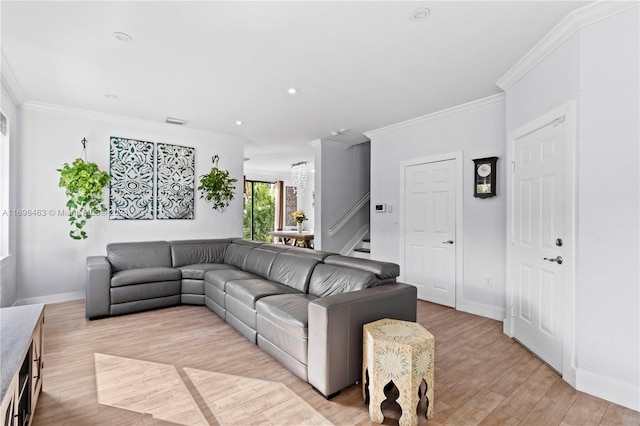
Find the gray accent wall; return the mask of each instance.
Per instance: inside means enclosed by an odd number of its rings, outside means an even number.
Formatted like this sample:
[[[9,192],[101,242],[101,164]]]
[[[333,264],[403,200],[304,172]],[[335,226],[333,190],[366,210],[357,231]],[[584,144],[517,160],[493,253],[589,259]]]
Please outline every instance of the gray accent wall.
[[[370,167],[371,147],[369,142],[365,142],[351,146],[336,143],[332,141],[319,140],[313,143],[315,158],[315,234],[314,247],[320,250],[334,252],[340,252],[355,235],[365,226],[369,224],[370,218],[369,205],[364,206],[336,235],[331,235],[329,231],[370,189]]]

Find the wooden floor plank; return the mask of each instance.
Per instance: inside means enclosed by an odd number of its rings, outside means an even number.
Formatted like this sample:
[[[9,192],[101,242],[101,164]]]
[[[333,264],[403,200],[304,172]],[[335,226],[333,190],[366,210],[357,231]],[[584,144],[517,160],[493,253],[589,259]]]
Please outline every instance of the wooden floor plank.
[[[172,369],[171,380],[140,379],[155,389],[150,403],[159,411],[158,401],[170,401],[171,392],[188,392],[192,397],[188,405],[202,414],[184,413],[183,418],[204,419],[209,425],[244,424],[296,424],[372,425],[358,384],[346,388],[339,395],[328,401],[258,347],[247,340],[206,307],[183,306],[93,321],[84,319],[84,300],[47,305],[45,309],[45,333],[43,391],[38,401],[33,425],[124,425],[161,426],[181,424],[179,420],[168,422],[152,415],[102,404],[98,400],[98,392],[113,392],[111,398],[123,396],[119,389],[126,380],[120,380],[98,389],[96,374],[96,358],[134,360],[159,364]],[[527,425],[562,424],[573,426],[592,424],[640,426],[640,413],[576,391],[520,345],[503,334],[502,323],[426,302],[418,301],[418,321],[435,336],[435,417],[427,422],[424,416],[425,402],[420,403],[419,425]],[[396,424],[402,413],[393,390],[382,406],[386,425]],[[219,406],[227,410],[240,406],[240,412],[228,411],[216,418],[213,410]],[[248,389],[251,379],[268,381]],[[145,403],[145,395],[134,395],[128,397]],[[173,407],[167,402],[167,406],[176,412],[186,407]],[[269,392],[268,382],[278,385]],[[291,396],[283,400],[281,396],[288,391]],[[258,415],[252,412],[252,407],[262,412]],[[183,382],[179,386],[170,380]],[[159,389],[166,383],[167,389]]]

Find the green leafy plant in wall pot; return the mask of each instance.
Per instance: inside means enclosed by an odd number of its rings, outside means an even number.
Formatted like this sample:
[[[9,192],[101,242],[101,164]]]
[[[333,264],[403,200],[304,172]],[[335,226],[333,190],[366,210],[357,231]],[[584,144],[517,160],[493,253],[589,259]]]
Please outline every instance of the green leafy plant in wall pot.
[[[228,171],[213,167],[209,173],[201,176],[198,190],[201,191],[200,198],[205,199],[205,201],[212,203],[212,208],[221,212],[224,212],[233,199],[235,187],[233,184],[238,180],[230,177]]]
[[[66,206],[70,212],[69,221],[73,229],[68,233],[72,239],[78,240],[87,239],[87,234],[83,229],[88,220],[92,217],[108,210],[103,202],[103,189],[109,182],[111,178],[107,172],[101,171],[95,163],[85,162],[82,158],[78,158],[70,165],[66,162],[61,169],[57,169],[60,174],[59,187],[65,188],[68,199]]]

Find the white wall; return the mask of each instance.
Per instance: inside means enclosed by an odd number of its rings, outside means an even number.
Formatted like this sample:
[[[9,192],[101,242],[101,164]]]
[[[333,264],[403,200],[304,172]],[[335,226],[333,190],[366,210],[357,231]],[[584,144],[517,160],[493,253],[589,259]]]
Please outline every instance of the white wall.
[[[325,251],[336,252],[343,250],[359,231],[369,223],[369,210],[367,206],[358,211],[336,235],[331,235],[329,231],[370,189],[370,143],[366,142],[355,145],[349,147],[332,141],[321,140],[313,143],[316,169],[315,182],[316,203],[315,208],[315,248]]]
[[[83,297],[86,256],[106,254],[106,243],[120,241],[167,240],[198,238],[242,237],[242,202],[243,143],[236,138],[128,119],[63,108],[23,103],[18,186],[19,208],[43,210],[47,212],[46,216],[21,218],[18,224],[18,299],[27,299],[59,294]],[[195,147],[196,160],[196,188],[200,176],[208,172],[212,166],[212,155],[220,155],[219,167],[229,170],[232,177],[237,178],[236,197],[224,213],[215,212],[196,192],[195,220],[109,220],[107,215],[93,218],[86,227],[89,239],[81,241],[72,240],[68,235],[69,227],[66,218],[57,215],[57,211],[65,209],[66,197],[63,189],[58,187],[59,175],[56,169],[80,156],[82,151],[81,140],[86,137],[88,160],[97,163],[102,170],[109,170],[109,136],[118,136],[154,142],[161,142]],[[108,187],[104,194],[108,206]]]
[[[578,270],[576,294],[577,373],[577,386],[597,395],[608,397],[610,384],[621,386],[615,399],[640,411],[640,277],[638,266],[640,256],[639,241],[640,199],[637,184],[640,180],[638,161],[640,156],[639,105],[640,86],[638,8],[630,11],[586,28],[581,32],[580,55],[580,69],[578,199]],[[597,345],[593,345],[593,335],[599,336]]]
[[[17,301],[16,242],[16,233],[17,217],[8,213],[4,217],[5,209],[11,210],[16,208],[17,182],[17,162],[20,136],[19,131],[19,112],[16,104],[2,83],[0,90],[1,109],[10,122],[9,146],[3,146],[2,156],[1,173],[3,197],[2,213],[2,232],[8,232],[8,247],[3,247],[3,252],[0,261],[0,307],[12,306]]]
[[[480,314],[500,320],[504,318],[505,300],[505,164],[506,142],[504,118],[504,100],[502,96],[496,96],[446,111],[367,133],[371,140],[371,205],[385,203],[393,209],[391,213],[371,213],[371,252],[372,258],[401,264],[400,254],[400,177],[401,173],[400,162],[412,159],[463,151],[463,218],[464,240],[455,242],[463,245],[463,257],[456,260],[463,263],[462,295],[457,295],[458,309]],[[486,199],[473,198],[473,158],[498,156],[497,196]],[[486,277],[492,278],[492,288],[486,285]]]
[[[577,218],[577,273],[575,287],[575,343],[573,349],[577,389],[640,411],[640,277],[638,267],[640,256],[639,241],[640,195],[637,185],[640,181],[638,169],[640,132],[638,120],[640,116],[639,97],[639,8],[635,8],[588,26],[573,35],[507,91],[507,131],[511,130],[574,98],[578,105],[577,157]]]

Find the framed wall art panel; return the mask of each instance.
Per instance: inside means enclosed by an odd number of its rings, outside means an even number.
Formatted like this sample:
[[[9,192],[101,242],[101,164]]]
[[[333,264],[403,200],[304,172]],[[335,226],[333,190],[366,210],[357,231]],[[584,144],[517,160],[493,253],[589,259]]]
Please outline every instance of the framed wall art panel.
[[[194,219],[195,158],[195,149],[191,147],[159,143],[157,143],[157,161],[156,208],[156,219]]]
[[[110,172],[111,178],[109,204],[110,219],[153,219],[154,151],[154,144],[150,142],[116,137],[110,137]]]
[[[294,186],[286,186],[285,193],[286,191],[285,200],[285,226],[290,227],[295,227],[296,223],[293,218],[292,214],[297,210],[297,188]]]

